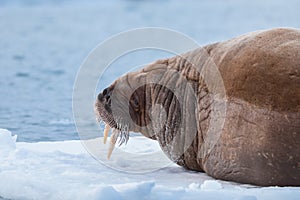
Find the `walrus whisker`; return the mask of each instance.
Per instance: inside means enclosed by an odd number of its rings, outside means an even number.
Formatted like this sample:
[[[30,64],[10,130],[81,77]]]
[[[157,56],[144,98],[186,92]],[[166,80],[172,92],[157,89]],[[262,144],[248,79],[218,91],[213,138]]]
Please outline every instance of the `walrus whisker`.
[[[126,145],[129,139],[129,132],[127,131],[121,131],[119,142],[119,146],[120,146],[125,143]]]
[[[125,143],[127,143],[128,138],[127,136],[128,134],[125,130],[125,126],[127,125],[122,125],[124,124],[119,122],[121,121],[120,118],[119,118],[116,120],[117,128],[118,129],[120,133],[120,137],[118,143],[120,147],[123,143],[127,142]]]
[[[121,132],[121,139],[122,139],[119,145],[121,146],[124,142],[126,145],[129,139],[129,132],[128,125],[126,124],[122,127]]]

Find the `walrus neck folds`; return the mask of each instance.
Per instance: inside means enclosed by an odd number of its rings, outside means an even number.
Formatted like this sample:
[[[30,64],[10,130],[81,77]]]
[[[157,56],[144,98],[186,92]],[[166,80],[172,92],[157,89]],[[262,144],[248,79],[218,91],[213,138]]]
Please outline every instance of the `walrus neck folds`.
[[[179,132],[180,123],[181,119],[181,111],[180,104],[177,98],[173,92],[168,88],[162,85],[158,84],[154,84],[150,87],[153,87],[151,96],[152,98],[152,102],[150,111],[151,121],[151,127],[156,136],[160,142],[163,148],[167,148],[167,146]]]
[[[143,90],[148,93],[145,95],[151,98],[151,103],[150,108],[146,106],[147,114],[142,116],[149,116],[151,122],[148,128],[140,131],[143,135],[153,139],[153,134],[163,150],[169,158],[178,164],[194,170],[202,171],[202,164],[200,152],[196,154],[193,150],[194,147],[200,148],[204,142],[209,123],[211,110],[212,98],[207,88],[205,83],[201,77],[183,57],[178,56],[168,59],[158,61],[143,70],[147,72],[149,77],[164,77],[155,84],[147,84],[148,90]],[[186,164],[185,160],[190,160],[195,163]],[[173,63],[181,63],[180,66]],[[153,80],[147,80],[147,82],[153,82]],[[148,68],[153,69],[148,71]]]

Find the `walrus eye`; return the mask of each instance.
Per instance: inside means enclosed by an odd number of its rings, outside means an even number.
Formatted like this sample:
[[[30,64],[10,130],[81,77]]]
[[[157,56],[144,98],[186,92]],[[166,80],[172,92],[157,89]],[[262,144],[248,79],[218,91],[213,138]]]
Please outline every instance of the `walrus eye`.
[[[132,96],[131,100],[131,104],[134,110],[137,111],[139,110],[139,102],[135,94],[134,96]]]

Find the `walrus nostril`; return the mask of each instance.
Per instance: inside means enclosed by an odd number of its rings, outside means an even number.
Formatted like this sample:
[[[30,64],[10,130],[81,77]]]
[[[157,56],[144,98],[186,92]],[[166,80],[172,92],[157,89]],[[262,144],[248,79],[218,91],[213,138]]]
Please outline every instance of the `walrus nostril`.
[[[99,93],[97,98],[98,98],[99,101],[102,101],[103,97],[103,94],[101,93]]]
[[[106,102],[109,102],[110,100],[110,90],[111,89],[107,88],[105,89],[104,89],[102,93],[103,97],[104,99],[105,97]]]
[[[106,89],[108,88],[104,89],[102,93],[104,96],[108,93],[108,89]]]

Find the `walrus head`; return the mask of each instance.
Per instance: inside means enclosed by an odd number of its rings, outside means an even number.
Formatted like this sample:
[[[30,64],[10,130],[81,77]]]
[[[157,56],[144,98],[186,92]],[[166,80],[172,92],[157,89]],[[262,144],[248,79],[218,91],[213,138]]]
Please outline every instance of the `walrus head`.
[[[114,83],[97,95],[97,99],[95,105],[95,109],[98,121],[100,120],[104,122],[108,126],[113,129],[120,134],[120,142],[121,144],[128,141],[129,137],[129,131],[142,132],[142,128],[150,124],[150,118],[148,113],[151,106],[150,89],[150,85],[144,84],[145,80],[145,74],[139,74],[137,72],[133,73],[129,73],[115,81]],[[155,139],[155,137],[149,135],[150,138]],[[147,131],[143,133],[147,136]]]
[[[187,117],[182,123],[182,115],[191,117],[195,125],[195,105],[191,106],[186,104],[187,96],[194,93],[189,91],[187,82],[178,70],[169,68],[166,60],[162,60],[149,65],[141,70],[129,73],[118,79],[110,86],[99,93],[95,105],[95,111],[99,122],[103,121],[106,125],[104,136],[106,139],[109,127],[114,129],[111,140],[114,147],[118,136],[120,144],[128,142],[130,131],[142,133],[145,136],[152,139],[157,139],[165,152],[171,152],[167,154],[177,157],[181,153],[174,153],[174,151],[183,152],[181,145],[173,144],[181,142],[180,135],[188,135],[180,133],[189,131],[185,128]],[[194,133],[189,135],[196,135],[196,128],[192,128]],[[188,105],[191,109],[185,109]],[[178,145],[178,149],[173,147]],[[111,153],[109,150],[109,157]]]

